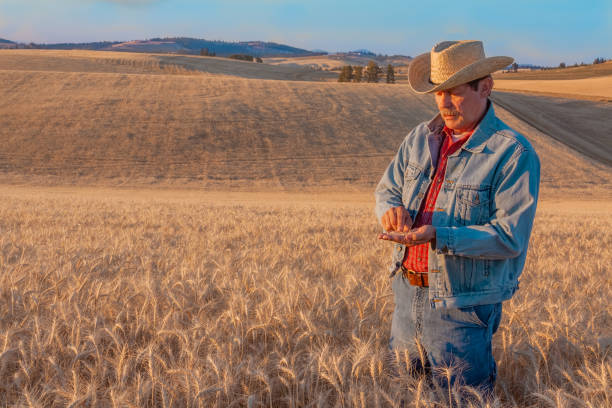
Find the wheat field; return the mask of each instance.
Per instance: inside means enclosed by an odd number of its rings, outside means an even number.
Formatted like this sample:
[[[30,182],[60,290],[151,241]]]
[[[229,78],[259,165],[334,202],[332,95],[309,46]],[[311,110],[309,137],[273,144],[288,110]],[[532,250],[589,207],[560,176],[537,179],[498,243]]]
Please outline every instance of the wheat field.
[[[394,303],[387,271],[390,243],[378,241],[372,189],[408,129],[436,112],[431,99],[410,94],[405,85],[315,83],[253,79],[199,72],[146,55],[24,51],[0,55],[0,308],[0,406],[183,407],[444,407],[447,396],[407,372],[408,356],[389,352],[387,344]],[[609,167],[592,161],[496,106],[500,118],[530,139],[542,161],[541,197],[521,287],[512,300],[505,303],[502,322],[493,344],[499,372],[494,401],[486,404],[475,391],[454,389],[450,397],[456,407],[603,407],[612,406],[612,232],[612,172]],[[471,396],[466,402],[457,399],[461,390]]]
[[[4,187],[0,198],[0,302],[3,312],[0,340],[0,405],[5,406],[264,406],[399,406],[401,400],[414,407],[438,406],[438,392],[406,373],[407,356],[389,353],[387,345],[393,301],[386,269],[390,246],[375,239],[378,232],[370,195],[324,196],[176,191],[150,191],[61,188]],[[612,206],[609,202],[559,203],[551,200],[540,204],[520,291],[505,307],[502,323],[494,341],[494,353],[500,367],[494,406],[528,407],[605,407],[612,401],[610,285]],[[467,406],[481,406],[477,394]]]

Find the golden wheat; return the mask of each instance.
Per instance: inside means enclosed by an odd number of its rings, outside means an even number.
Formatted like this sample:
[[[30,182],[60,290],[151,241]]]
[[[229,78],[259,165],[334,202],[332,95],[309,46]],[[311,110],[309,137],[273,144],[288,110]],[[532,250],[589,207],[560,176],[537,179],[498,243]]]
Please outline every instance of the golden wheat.
[[[389,244],[377,241],[372,196],[349,191],[370,190],[408,129],[434,111],[431,100],[409,94],[404,86],[321,84],[253,80],[184,72],[208,63],[209,70],[227,68],[226,61],[135,54],[22,51],[0,54],[0,126],[3,142],[0,182],[0,207],[0,403],[4,406],[364,406],[439,406],[440,399],[458,399],[456,388],[447,394],[410,375],[409,354],[388,351],[387,343],[393,300],[386,271]],[[493,345],[500,373],[494,406],[610,406],[612,395],[610,280],[611,251],[612,175],[608,167],[595,164],[498,109],[501,118],[528,136],[541,156],[544,201],[540,204],[520,292],[504,307],[504,317]],[[69,183],[120,185],[146,184],[270,190],[318,190],[314,193],[249,193],[66,187]],[[466,407],[487,405],[475,390],[466,390],[472,401],[454,401]],[[247,63],[235,65],[235,75],[260,75]],[[43,188],[30,185],[51,181],[65,187]],[[600,201],[578,201],[587,195]]]
[[[375,240],[377,228],[369,195],[352,201],[301,196],[174,192],[23,188],[3,187],[0,202],[0,304],[3,311],[0,341],[0,404],[38,406],[364,406],[399,406],[401,400],[418,407],[434,407],[441,393],[409,375],[409,356],[388,352],[387,342],[393,303],[386,271],[389,245]],[[495,402],[510,406],[604,406],[611,403],[612,370],[609,347],[612,246],[610,204],[603,202],[577,203],[543,202],[538,213],[520,291],[504,308],[504,316],[493,346],[500,370]],[[467,406],[481,406],[477,392]]]

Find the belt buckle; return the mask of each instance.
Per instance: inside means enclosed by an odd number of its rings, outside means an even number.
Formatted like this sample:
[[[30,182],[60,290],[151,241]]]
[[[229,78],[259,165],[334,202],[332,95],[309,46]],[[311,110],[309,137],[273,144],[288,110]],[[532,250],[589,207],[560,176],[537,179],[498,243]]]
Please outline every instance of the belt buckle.
[[[411,285],[416,286],[424,287],[428,287],[428,282],[425,281],[426,273],[421,273],[407,269],[404,265],[401,265],[402,275],[408,279]]]

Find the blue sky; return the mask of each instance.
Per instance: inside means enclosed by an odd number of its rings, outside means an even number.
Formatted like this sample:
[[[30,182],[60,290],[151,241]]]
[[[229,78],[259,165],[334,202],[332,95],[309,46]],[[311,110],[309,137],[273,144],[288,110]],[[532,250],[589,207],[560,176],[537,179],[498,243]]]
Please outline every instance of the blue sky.
[[[429,51],[433,43],[449,39],[479,39],[484,41],[487,55],[510,55],[520,63],[556,65],[562,61],[571,64],[582,61],[590,63],[596,57],[612,58],[612,0],[553,1],[549,0],[460,1],[392,0],[369,1],[347,0],[224,0],[0,0],[0,37],[21,42],[78,42],[143,39],[161,36],[182,36],[231,41],[254,40],[273,41],[308,49],[321,49],[332,52],[366,48],[378,53],[414,55]]]

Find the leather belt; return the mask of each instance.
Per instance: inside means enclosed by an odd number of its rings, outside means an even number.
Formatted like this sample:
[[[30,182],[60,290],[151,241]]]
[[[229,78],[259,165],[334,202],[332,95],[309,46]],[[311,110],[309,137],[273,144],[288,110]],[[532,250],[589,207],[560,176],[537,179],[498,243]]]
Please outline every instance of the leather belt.
[[[428,272],[417,272],[407,269],[402,265],[401,268],[403,275],[409,282],[412,286],[429,287],[428,282]]]

